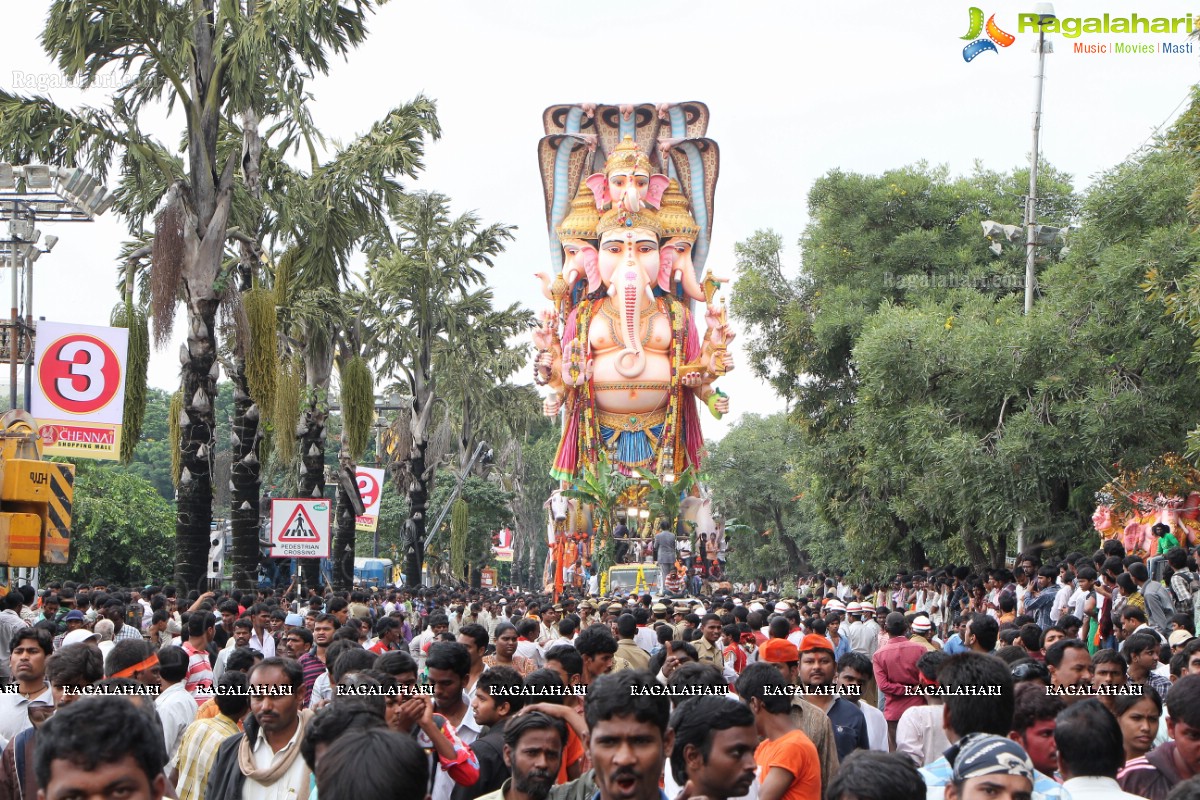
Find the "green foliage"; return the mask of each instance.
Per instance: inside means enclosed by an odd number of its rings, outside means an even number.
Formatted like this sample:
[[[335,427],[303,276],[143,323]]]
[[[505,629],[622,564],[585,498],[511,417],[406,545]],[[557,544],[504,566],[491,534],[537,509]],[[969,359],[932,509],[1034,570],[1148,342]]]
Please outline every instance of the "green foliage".
[[[111,317],[111,326],[129,329],[120,460],[122,464],[129,464],[134,456],[134,451],[140,439],[146,413],[147,391],[147,374],[149,359],[149,333],[147,320],[143,311],[132,303],[132,297],[127,297],[125,301],[114,308]]]
[[[593,521],[596,528],[594,535],[593,548],[596,569],[602,574],[615,563],[615,547],[611,537],[611,532],[615,526],[615,516],[619,497],[638,480],[622,474],[614,467],[603,452],[592,469],[582,471],[576,484],[571,488],[563,491],[563,495],[592,507]]]
[[[469,517],[469,505],[461,496],[454,503],[450,516],[450,565],[451,573],[456,579],[466,579],[465,570]]]
[[[1177,152],[1160,148],[1103,175],[1081,202],[1054,170],[1047,170],[1038,214],[1049,223],[1081,222],[1065,258],[1051,249],[1039,273],[1041,295],[1028,318],[1021,311],[1021,275],[1020,247],[992,256],[980,234],[980,219],[1015,220],[1023,175],[977,172],[960,180],[922,166],[871,177],[834,172],[817,182],[809,198],[813,220],[802,241],[805,275],[797,280],[784,276],[778,236],[760,233],[738,248],[742,271],[733,312],[750,325],[752,369],[794,399],[799,444],[772,451],[788,453],[788,479],[809,530],[790,537],[821,566],[841,566],[870,577],[907,563],[1000,563],[1022,525],[1030,543],[1065,546],[1085,542],[1092,493],[1107,480],[1106,466],[1119,459],[1134,467],[1179,446],[1200,386],[1188,356],[1188,336],[1143,299],[1141,285],[1149,268],[1160,285],[1186,275],[1200,255],[1183,211],[1197,173]],[[736,485],[762,468],[710,469],[718,495],[735,500],[729,513],[761,531],[766,520],[751,506],[766,490]],[[733,538],[733,568],[762,569],[778,553],[769,542],[742,549]],[[798,529],[783,514],[773,528]]]
[[[269,421],[274,410],[276,385],[279,375],[279,363],[277,339],[277,322],[276,291],[268,289],[256,288],[243,293],[242,298],[249,329],[249,342],[245,349],[245,372],[250,395],[259,407],[261,419]]]
[[[279,376],[276,382],[275,411],[272,417],[277,433],[274,438],[277,459],[284,468],[291,467],[297,456],[297,448],[294,430],[299,423],[303,391],[304,370],[299,356],[280,361]]]
[[[178,389],[171,397],[168,409],[168,422],[169,438],[172,445],[171,452],[171,478],[174,485],[178,489],[181,474],[182,456],[180,444],[183,425],[182,419],[184,414],[184,402],[182,389]]]
[[[171,506],[149,482],[120,468],[96,462],[79,460],[77,464],[72,514],[73,522],[70,564],[45,568],[45,580],[72,578],[102,577],[114,584],[127,586],[161,582],[170,576],[173,568],[173,539],[175,516]]]
[[[639,478],[648,484],[647,505],[652,519],[651,530],[656,528],[655,521],[666,519],[671,530],[675,530],[679,515],[682,496],[686,496],[696,484],[696,476],[690,467],[682,471],[673,482],[666,483],[651,471],[641,468],[637,470]]]
[[[469,507],[469,517],[464,554],[464,570],[474,571],[488,565],[492,558],[493,533],[513,523],[513,514],[509,506],[514,496],[488,480],[470,475],[464,482],[460,498]],[[455,476],[447,472],[439,472],[435,490],[429,504],[429,520],[434,520],[441,513],[455,485]],[[449,555],[453,557],[453,546],[450,542],[452,533],[451,526],[455,510],[453,506],[434,542],[440,542],[443,553],[449,545]]]
[[[145,415],[140,437],[136,442],[131,463],[122,466],[119,470],[138,476],[151,484],[166,501],[173,502],[174,486],[172,475],[172,451],[177,449],[176,440],[171,438],[169,420],[172,395],[162,390],[147,388],[146,393]]]
[[[728,517],[724,531],[730,545],[728,566],[733,579],[779,578],[797,574],[810,566],[812,561],[830,565],[839,560],[840,545],[804,500],[799,463],[804,440],[799,429],[781,413],[765,417],[751,414],[744,415],[710,450],[703,467],[716,509]]]
[[[345,440],[352,460],[356,462],[361,458],[370,437],[374,416],[374,380],[366,361],[360,357],[354,356],[341,368],[341,406]]]

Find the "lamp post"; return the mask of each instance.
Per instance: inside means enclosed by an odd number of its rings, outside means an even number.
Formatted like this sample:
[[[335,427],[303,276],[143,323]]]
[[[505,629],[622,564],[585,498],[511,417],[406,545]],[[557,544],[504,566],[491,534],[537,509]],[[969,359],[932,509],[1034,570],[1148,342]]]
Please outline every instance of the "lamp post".
[[[58,236],[47,236],[44,249],[36,246],[42,234],[36,227],[37,222],[89,222],[112,206],[115,199],[101,184],[99,180],[76,168],[55,168],[44,165],[17,166],[0,162],[0,222],[9,221],[8,237],[0,242],[7,245],[11,275],[11,305],[8,325],[10,366],[10,408],[17,409],[17,371],[20,360],[19,348],[22,337],[28,335],[28,352],[32,353],[33,320],[32,311],[32,266],[43,253],[50,252],[58,241]],[[26,266],[26,320],[20,318],[18,272],[22,259]],[[26,370],[25,406],[28,411],[31,403],[31,363]]]
[[[1032,149],[1030,157],[1030,182],[1025,211],[1026,241],[1026,262],[1024,312],[1027,316],[1032,310],[1034,291],[1036,254],[1039,239],[1036,220],[1037,184],[1039,161],[1039,148],[1045,67],[1045,54],[1053,51],[1052,43],[1048,42],[1043,31],[1043,25],[1056,17],[1051,3],[1040,3],[1035,6],[1035,13],[1039,16],[1038,36],[1036,51],[1038,55],[1038,70],[1035,82],[1035,106],[1033,115],[1032,138]]]

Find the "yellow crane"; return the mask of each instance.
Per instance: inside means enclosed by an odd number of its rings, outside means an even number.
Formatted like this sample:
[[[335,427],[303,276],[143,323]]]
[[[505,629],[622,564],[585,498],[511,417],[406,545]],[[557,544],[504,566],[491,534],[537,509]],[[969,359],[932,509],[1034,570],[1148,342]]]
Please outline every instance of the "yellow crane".
[[[10,587],[11,570],[15,568],[35,568],[45,565],[69,563],[71,516],[75,467],[71,464],[43,460],[42,441],[36,421],[24,410],[12,410],[0,417],[0,563],[1,595]]]

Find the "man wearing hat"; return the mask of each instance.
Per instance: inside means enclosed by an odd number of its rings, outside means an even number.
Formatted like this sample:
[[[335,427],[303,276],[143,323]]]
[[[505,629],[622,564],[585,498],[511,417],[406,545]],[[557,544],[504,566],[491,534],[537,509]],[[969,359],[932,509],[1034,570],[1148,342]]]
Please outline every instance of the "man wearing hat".
[[[848,636],[852,650],[871,658],[878,648],[880,626],[874,619],[874,609],[869,602],[863,601],[858,603],[858,624],[848,626],[846,635]]]
[[[816,747],[820,764],[822,787],[827,784],[837,772],[840,764],[831,721],[822,711],[807,701],[800,693],[792,697],[790,713],[793,721],[808,737]],[[769,664],[777,668],[789,686],[797,685],[800,655],[797,646],[784,639],[769,639],[758,648],[758,662]]]
[[[826,714],[833,728],[835,742],[839,759],[844,759],[856,749],[869,750],[869,740],[865,716],[856,703],[832,693],[837,672],[833,645],[826,637],[816,634],[808,634],[802,639],[799,649],[799,684],[804,687],[806,700]]]
[[[1032,762],[1020,745],[1009,739],[994,735],[974,735],[966,737],[959,743],[957,756],[954,761],[951,780],[945,791],[945,800],[973,800],[985,798],[1030,798],[1034,785],[1034,768]]]
[[[557,622],[562,619],[563,606],[558,603],[545,609],[542,616],[541,627],[537,642],[541,646],[558,637]]]
[[[922,615],[916,617],[912,622],[911,626],[912,634],[910,637],[910,641],[920,645],[931,651],[939,649],[929,638],[932,630],[932,623],[928,617]]]
[[[60,649],[64,638],[70,632],[84,627],[85,621],[85,617],[83,613],[77,610],[71,610],[65,615],[64,620],[66,630],[55,637],[53,643],[54,650]]]

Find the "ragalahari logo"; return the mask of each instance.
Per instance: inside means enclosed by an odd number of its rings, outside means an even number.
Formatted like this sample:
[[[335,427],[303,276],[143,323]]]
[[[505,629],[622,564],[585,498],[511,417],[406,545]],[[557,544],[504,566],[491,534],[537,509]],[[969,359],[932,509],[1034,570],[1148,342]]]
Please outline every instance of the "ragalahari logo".
[[[983,52],[998,52],[997,45],[1001,47],[1008,47],[1015,42],[1015,37],[999,28],[995,21],[995,15],[988,17],[985,24],[983,10],[972,6],[969,10],[969,29],[966,35],[962,36],[962,40],[973,40],[963,48],[963,57],[966,62],[970,62]],[[979,37],[986,31],[986,38]]]

